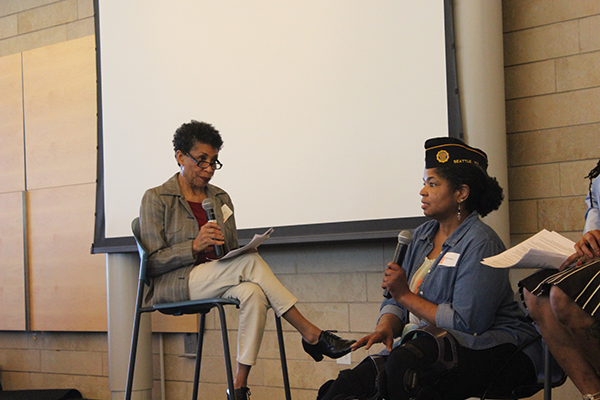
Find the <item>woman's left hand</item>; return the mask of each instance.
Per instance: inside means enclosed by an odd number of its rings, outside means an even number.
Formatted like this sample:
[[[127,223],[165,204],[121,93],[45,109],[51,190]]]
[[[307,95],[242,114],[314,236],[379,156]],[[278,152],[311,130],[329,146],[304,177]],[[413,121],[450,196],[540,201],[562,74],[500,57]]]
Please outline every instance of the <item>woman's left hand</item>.
[[[390,262],[385,270],[383,282],[381,287],[384,289],[387,289],[394,299],[398,299],[407,293],[410,293],[410,291],[405,271],[396,263]]]

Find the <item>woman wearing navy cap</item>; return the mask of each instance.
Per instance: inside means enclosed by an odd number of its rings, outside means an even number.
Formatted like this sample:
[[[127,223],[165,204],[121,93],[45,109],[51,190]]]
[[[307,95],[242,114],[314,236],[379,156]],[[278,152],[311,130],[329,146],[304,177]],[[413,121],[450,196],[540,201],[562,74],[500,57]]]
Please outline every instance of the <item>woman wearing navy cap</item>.
[[[364,346],[368,350],[374,343],[384,343],[387,350],[378,356],[368,357],[353,370],[342,371],[337,379],[326,384],[321,388],[318,399],[328,400],[349,395],[359,399],[369,399],[381,396],[387,400],[406,399],[462,399],[481,396],[488,388],[503,389],[534,383],[541,365],[541,346],[536,342],[517,352],[518,347],[538,336],[536,330],[527,320],[514,298],[507,270],[492,268],[481,264],[481,260],[504,251],[505,247],[496,233],[479,219],[500,206],[503,196],[499,183],[487,174],[487,155],[481,150],[469,146],[457,139],[445,137],[427,140],[424,185],[421,191],[423,214],[432,219],[416,229],[402,266],[389,263],[381,286],[391,294],[391,298],[383,301],[378,322],[374,332],[357,341],[352,347],[354,351]]]

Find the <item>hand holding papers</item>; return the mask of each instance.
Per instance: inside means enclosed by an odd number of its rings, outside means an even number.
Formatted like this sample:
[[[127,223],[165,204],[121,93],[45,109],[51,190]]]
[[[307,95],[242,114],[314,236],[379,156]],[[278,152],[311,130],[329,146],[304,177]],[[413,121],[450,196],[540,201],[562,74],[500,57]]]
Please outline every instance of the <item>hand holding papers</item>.
[[[567,258],[575,252],[574,247],[575,243],[569,239],[555,232],[551,232],[544,229],[532,237],[496,256],[485,258],[482,263],[489,266],[497,268],[507,268],[511,267],[522,268],[554,268],[558,269]]]
[[[255,234],[251,241],[249,243],[242,247],[231,251],[218,260],[225,260],[230,259],[245,253],[252,251],[256,251],[259,245],[261,244],[269,238],[274,229],[270,228],[261,235]]]

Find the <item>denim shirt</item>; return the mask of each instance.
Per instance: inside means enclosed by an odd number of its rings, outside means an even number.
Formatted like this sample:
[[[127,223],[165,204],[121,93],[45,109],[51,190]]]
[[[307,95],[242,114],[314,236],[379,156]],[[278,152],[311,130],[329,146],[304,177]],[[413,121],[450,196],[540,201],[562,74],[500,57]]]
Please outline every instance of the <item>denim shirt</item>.
[[[515,299],[510,282],[508,269],[493,268],[480,263],[483,258],[493,256],[505,250],[505,246],[494,230],[480,220],[477,212],[472,212],[444,243],[440,254],[423,280],[419,289],[419,296],[438,305],[435,320],[437,326],[447,330],[462,346],[477,350],[490,348],[505,343],[510,343],[519,346],[538,334],[533,325],[529,323]],[[437,221],[432,220],[421,225],[413,232],[413,242],[409,245],[403,266],[409,281],[433,248],[433,241],[440,224]],[[408,323],[408,311],[393,299],[385,299],[381,306],[380,315],[391,313],[398,317],[403,324]],[[542,349],[538,342],[523,349],[532,360],[538,372],[541,368],[542,360]],[[426,321],[422,320],[421,325],[427,325]]]
[[[593,181],[591,191],[592,196],[591,198],[589,192],[586,198],[586,203],[588,207],[585,216],[585,224],[584,233],[585,233],[591,230],[600,230],[600,210],[599,206],[600,196],[600,177],[596,177]]]

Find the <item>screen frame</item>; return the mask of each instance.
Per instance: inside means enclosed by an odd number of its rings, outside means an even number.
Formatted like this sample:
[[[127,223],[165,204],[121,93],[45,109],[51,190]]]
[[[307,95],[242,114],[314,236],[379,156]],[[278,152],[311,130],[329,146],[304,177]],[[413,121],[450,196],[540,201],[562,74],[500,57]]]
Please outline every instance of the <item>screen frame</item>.
[[[372,220],[324,223],[275,227],[275,231],[264,245],[271,245],[304,243],[389,241],[396,239],[399,231],[405,229],[412,230],[427,220],[427,217],[407,217],[403,218],[378,219]],[[136,252],[137,247],[133,236],[105,238],[104,175],[103,128],[102,109],[102,90],[99,20],[99,0],[94,0],[97,82],[97,168],[94,240],[91,250],[92,254]],[[463,127],[460,106],[455,45],[453,0],[443,0],[444,16],[447,104],[448,116],[448,136],[463,139]],[[247,243],[255,234],[264,232],[268,227],[237,230],[240,245]]]

